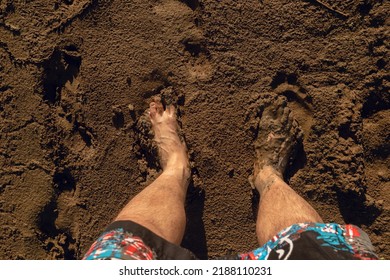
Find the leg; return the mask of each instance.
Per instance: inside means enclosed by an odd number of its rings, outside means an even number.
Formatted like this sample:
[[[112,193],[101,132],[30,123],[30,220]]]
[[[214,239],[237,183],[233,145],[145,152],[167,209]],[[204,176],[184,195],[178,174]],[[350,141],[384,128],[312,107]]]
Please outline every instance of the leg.
[[[178,126],[174,107],[170,104],[164,112],[163,106],[159,100],[155,99],[150,105],[150,118],[155,136],[155,140],[158,146],[161,165],[163,169],[162,174],[152,183],[130,201],[119,214],[115,220],[130,220],[139,224],[147,228],[167,240],[177,245],[181,243],[184,234],[186,219],[184,207],[185,199],[190,176],[189,162],[186,145],[180,139],[177,133]]]
[[[255,175],[252,184],[260,192],[260,198],[258,214],[256,226],[256,230],[259,243],[263,245],[280,231],[296,223],[313,222],[323,222],[318,213],[300,196],[283,181],[283,174],[289,160],[297,143],[302,136],[298,124],[293,118],[285,100],[279,97],[274,104],[266,108],[260,123],[261,132],[259,134],[255,145],[257,157],[255,164]]]
[[[256,230],[259,243],[263,245],[280,231],[296,223],[313,222],[317,222],[322,223],[322,220],[318,213],[311,207],[311,205],[307,202],[285,183],[277,171],[272,166],[265,166],[258,175],[255,184],[261,195],[256,226]]]

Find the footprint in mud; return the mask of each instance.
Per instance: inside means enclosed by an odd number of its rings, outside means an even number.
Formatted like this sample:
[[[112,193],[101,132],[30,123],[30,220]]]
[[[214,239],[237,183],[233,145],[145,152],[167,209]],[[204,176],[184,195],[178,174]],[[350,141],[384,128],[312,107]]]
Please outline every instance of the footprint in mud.
[[[83,92],[80,88],[80,83],[79,74],[82,61],[82,57],[76,44],[69,43],[59,47],[55,50],[50,58],[44,63],[43,84],[43,99],[51,105],[55,107],[57,114],[57,125],[63,130],[73,137],[64,140],[66,145],[70,147],[72,151],[76,151],[85,159],[95,155],[92,149],[94,140],[94,130],[86,125],[83,110],[83,101],[85,97]]]
[[[61,31],[67,26],[76,18],[87,12],[91,7],[95,5],[94,0],[57,0],[55,1],[0,1],[0,13],[2,16],[2,26],[11,32],[15,35],[19,35],[27,32],[32,29],[38,28],[41,32],[33,33],[36,35],[40,34],[40,35],[44,36],[52,32]],[[24,14],[30,12],[29,17]]]
[[[70,94],[74,94],[77,90],[79,83],[77,77],[80,71],[82,59],[77,46],[73,44],[70,44],[62,47],[60,46],[54,50],[52,54],[43,64],[44,71],[42,77],[43,83],[43,99],[51,104],[58,104],[64,97],[66,100],[66,92],[62,92],[67,90]]]
[[[182,46],[182,51],[187,71],[186,75],[189,82],[195,82],[199,80],[206,81],[210,79],[213,73],[213,68],[210,59],[210,54],[206,46],[206,40],[200,27],[200,21],[197,15],[197,11],[201,8],[199,1],[195,0],[183,0],[179,1],[175,0],[165,0],[154,7],[155,14],[158,15],[164,24],[166,32],[170,33],[168,37],[178,38],[176,39]]]
[[[79,232],[79,225],[77,220],[79,207],[78,198],[78,190],[76,186],[75,179],[68,168],[58,168],[53,177],[54,191],[52,196],[38,216],[37,225],[42,234],[40,238],[44,243],[47,249],[50,253],[52,259],[76,259],[77,246],[74,236],[78,236]]]
[[[48,33],[55,31],[61,31],[73,21],[74,19],[88,11],[94,4],[94,0],[64,0],[58,1],[54,4],[54,13],[45,19],[50,23],[49,28],[45,32]]]
[[[390,153],[390,130],[387,128],[390,121],[390,101],[388,75],[385,70],[387,65],[386,61],[387,53],[386,39],[381,35],[368,45],[368,49],[377,62],[376,63],[377,69],[372,75],[368,76],[364,82],[364,89],[367,90],[363,105],[361,109],[361,115],[363,119],[363,144],[366,154],[370,160],[383,160],[387,159]]]
[[[372,159],[387,159],[390,153],[390,131],[388,128],[388,124],[390,120],[390,95],[388,94],[389,88],[386,82],[386,77],[384,73],[375,75],[375,77],[367,79],[366,88],[370,88],[370,92],[366,98],[362,108],[361,113],[363,120],[363,145],[367,155]]]
[[[388,125],[390,121],[390,109],[385,110],[381,110],[368,117],[363,118],[363,145],[366,153],[366,157],[372,160],[385,160],[389,157],[390,153],[390,130],[388,129]]]
[[[387,129],[390,118],[390,100],[385,93],[386,91],[377,90],[367,96],[362,108],[360,107],[361,111],[353,122],[361,121],[357,135],[364,154],[362,161],[362,169],[364,173],[359,176],[364,177],[364,188],[361,193],[356,194],[352,192],[339,195],[341,211],[345,220],[357,224],[375,224],[379,236],[386,231],[386,225],[382,224],[378,216],[383,215],[383,209],[387,207],[388,199],[388,187],[390,167],[389,161],[390,149],[390,131]],[[354,102],[349,102],[344,105],[352,104]],[[360,213],[359,217],[354,213]]]
[[[155,95],[158,95],[163,89],[171,86],[171,83],[169,79],[169,73],[165,73],[159,69],[157,68],[156,68],[142,78],[142,83],[140,86],[140,91],[142,92],[142,96],[143,100],[150,98]],[[145,102],[144,106],[147,107],[150,105],[146,103]]]
[[[283,72],[279,72],[273,79],[271,86],[277,94],[286,96],[289,103],[289,106],[302,129],[305,135],[308,136],[310,132],[312,126],[314,122],[312,111],[312,107],[311,98],[307,93],[305,89],[298,84],[297,80],[297,76],[293,74],[287,74]]]

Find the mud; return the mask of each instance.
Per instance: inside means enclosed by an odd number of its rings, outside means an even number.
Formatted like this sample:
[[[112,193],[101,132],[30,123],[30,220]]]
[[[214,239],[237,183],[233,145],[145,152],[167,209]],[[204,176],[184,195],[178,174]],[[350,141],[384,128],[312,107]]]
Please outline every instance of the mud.
[[[0,259],[79,259],[106,225],[111,221],[126,202],[158,175],[155,154],[146,153],[137,121],[153,95],[169,90],[180,111],[180,119],[191,156],[193,179],[187,202],[188,224],[183,246],[191,249],[200,258],[211,258],[252,249],[257,245],[255,234],[256,201],[247,178],[251,175],[255,153],[253,146],[259,116],[257,109],[266,93],[278,94],[286,96],[304,132],[303,146],[286,179],[296,191],[309,201],[327,222],[352,223],[362,227],[369,235],[380,257],[390,258],[389,213],[390,153],[389,41],[389,1],[357,0],[290,1],[284,0],[213,1],[209,0],[98,1],[94,0],[17,1],[5,0],[0,2],[0,222]]]

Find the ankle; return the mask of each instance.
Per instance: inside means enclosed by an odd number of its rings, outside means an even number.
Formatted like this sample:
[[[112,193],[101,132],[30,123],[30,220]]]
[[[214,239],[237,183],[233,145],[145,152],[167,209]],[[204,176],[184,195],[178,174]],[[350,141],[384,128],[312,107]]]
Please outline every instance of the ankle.
[[[164,167],[163,174],[170,177],[171,177],[177,180],[180,184],[184,184],[188,185],[188,184],[190,180],[191,172],[189,166],[190,165],[176,164],[168,164],[165,169]]]
[[[261,194],[265,193],[266,191],[270,189],[271,186],[280,181],[283,182],[283,177],[281,173],[272,167],[270,166],[264,166],[259,172],[256,177],[254,183],[256,188],[259,192]]]

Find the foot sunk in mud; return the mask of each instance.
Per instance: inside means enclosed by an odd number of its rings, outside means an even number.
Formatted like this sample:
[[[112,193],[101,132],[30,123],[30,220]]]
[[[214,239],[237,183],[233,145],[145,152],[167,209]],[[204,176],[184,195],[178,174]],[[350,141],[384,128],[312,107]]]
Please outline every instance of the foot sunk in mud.
[[[179,126],[177,120],[175,107],[172,105],[167,105],[165,109],[159,97],[155,97],[150,104],[149,113],[151,123],[154,134],[154,141],[158,148],[158,152],[161,166],[163,170],[170,168],[178,168],[187,170],[189,173],[189,161],[186,144],[180,139],[178,131],[179,131]]]
[[[291,111],[287,106],[286,98],[278,95],[264,110],[259,125],[259,131],[256,140],[254,144],[256,153],[256,158],[254,166],[254,176],[250,180],[252,187],[254,186],[254,181],[260,172],[264,169],[270,167],[282,178],[288,164],[295,154],[297,145],[302,141],[303,134],[297,122],[294,118]]]
[[[160,95],[152,98],[149,108],[146,110],[144,115],[140,117],[137,125],[137,129],[140,134],[140,145],[144,153],[146,153],[148,162],[157,165],[157,158],[163,171],[172,170],[182,170],[186,177],[189,177],[190,169],[189,158],[186,145],[178,124],[176,110],[175,106],[171,104],[163,104]]]

